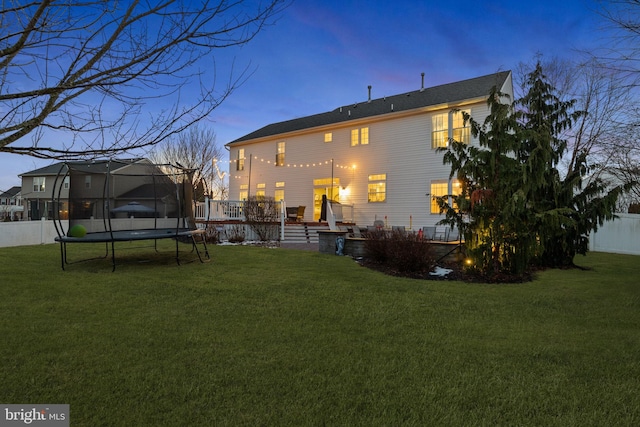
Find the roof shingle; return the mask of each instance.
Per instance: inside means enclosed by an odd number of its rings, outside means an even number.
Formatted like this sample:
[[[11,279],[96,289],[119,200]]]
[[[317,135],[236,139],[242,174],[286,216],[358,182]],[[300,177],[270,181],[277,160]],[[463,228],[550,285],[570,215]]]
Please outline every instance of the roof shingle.
[[[463,101],[488,96],[492,87],[502,88],[510,74],[510,70],[453,83],[427,88],[406,93],[339,107],[332,111],[289,120],[268,125],[228,143],[227,145],[306,129],[395,112],[405,111],[419,108]]]

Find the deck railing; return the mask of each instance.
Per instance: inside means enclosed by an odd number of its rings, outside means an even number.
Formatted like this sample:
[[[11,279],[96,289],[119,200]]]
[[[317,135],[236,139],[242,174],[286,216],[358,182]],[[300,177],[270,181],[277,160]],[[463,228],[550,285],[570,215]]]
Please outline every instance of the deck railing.
[[[195,207],[195,216],[196,220],[205,221],[205,220],[216,221],[245,221],[244,210],[245,201],[235,200],[205,200],[205,202],[196,202]],[[354,214],[354,206],[346,204],[333,204],[333,213],[337,222],[353,222]],[[286,201],[278,202],[278,221],[282,220],[282,213],[285,212]]]

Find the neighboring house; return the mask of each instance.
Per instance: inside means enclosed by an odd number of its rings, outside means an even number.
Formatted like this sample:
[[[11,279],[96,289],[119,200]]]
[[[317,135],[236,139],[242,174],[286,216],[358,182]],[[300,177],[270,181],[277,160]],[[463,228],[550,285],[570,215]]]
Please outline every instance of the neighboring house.
[[[154,199],[154,193],[145,194],[139,190],[153,181],[148,167],[154,168],[152,172],[157,179],[166,180],[173,187],[169,179],[146,159],[134,159],[130,160],[60,162],[45,167],[21,174],[22,182],[22,199],[27,218],[33,220],[43,218],[54,219],[54,208],[57,203],[61,219],[67,219],[70,209],[74,210],[74,218],[101,218],[105,201],[105,193],[109,195],[106,199],[113,199],[127,193],[134,193],[139,198],[135,202],[144,206],[144,203]],[[111,204],[110,209],[121,208],[120,204],[135,201],[129,197]],[[130,214],[125,208],[114,212],[114,216]],[[73,173],[69,174],[67,164],[71,166]],[[106,182],[106,176],[110,176],[110,181]],[[141,176],[150,177],[141,180]]]
[[[242,200],[251,195],[265,195],[285,200],[287,206],[306,206],[304,221],[320,219],[322,196],[353,206],[353,220],[360,225],[370,225],[376,220],[385,220],[388,226],[397,225],[416,228],[434,224],[443,218],[433,197],[457,193],[457,182],[449,179],[450,166],[442,163],[443,153],[436,153],[436,148],[446,146],[450,138],[472,144],[477,143],[470,134],[470,127],[463,122],[460,110],[467,112],[481,124],[488,114],[487,99],[492,86],[513,98],[512,76],[510,70],[499,73],[387,97],[375,99],[340,107],[332,111],[268,125],[227,144],[230,154],[229,198]]]
[[[21,202],[21,187],[15,186],[4,192],[0,193],[0,221],[15,220],[20,220],[22,215],[23,209]]]

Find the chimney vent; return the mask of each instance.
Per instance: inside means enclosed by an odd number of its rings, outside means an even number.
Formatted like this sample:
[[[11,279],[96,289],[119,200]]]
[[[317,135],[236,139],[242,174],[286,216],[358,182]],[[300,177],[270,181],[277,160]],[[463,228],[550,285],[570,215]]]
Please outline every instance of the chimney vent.
[[[425,74],[423,71],[421,74],[421,80],[422,80],[420,92],[424,91],[424,78]]]
[[[371,92],[372,86],[370,85],[368,85],[368,101],[366,102],[370,103],[371,101]]]

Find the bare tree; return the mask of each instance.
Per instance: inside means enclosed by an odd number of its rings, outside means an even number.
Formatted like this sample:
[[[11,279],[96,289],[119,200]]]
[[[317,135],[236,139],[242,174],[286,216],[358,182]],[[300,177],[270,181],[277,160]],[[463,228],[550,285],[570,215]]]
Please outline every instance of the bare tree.
[[[226,0],[187,2],[180,0],[143,1],[53,0],[34,1],[4,0],[0,13],[0,151],[55,159],[106,156],[137,148],[151,146],[185,129],[210,113],[250,75],[248,67],[236,72],[231,63],[224,79],[217,75],[213,54],[221,49],[242,45],[253,39],[259,31],[272,22],[288,0],[272,0],[258,1]],[[186,93],[188,84],[199,84],[198,93]],[[160,100],[169,108],[157,109]],[[58,140],[61,145],[46,142]]]
[[[574,171],[577,159],[585,153],[588,157],[588,164],[591,169],[588,179],[600,178],[625,183],[638,181],[638,177],[633,177],[628,165],[638,161],[639,147],[635,123],[640,102],[627,86],[619,84],[624,75],[592,57],[580,63],[554,58],[544,62],[545,75],[557,90],[560,98],[564,101],[571,99],[575,100],[576,109],[585,112],[568,128],[562,130],[561,135],[567,142],[568,148],[560,166],[561,171],[568,175]],[[525,70],[530,69],[531,64],[520,64],[514,77],[516,90],[521,90],[524,83]],[[620,201],[629,201],[634,192],[622,197]],[[622,169],[628,173],[621,173]]]
[[[149,156],[153,162],[161,164],[166,163],[177,164],[194,171],[192,181],[195,200],[203,200],[205,193],[214,199],[225,199],[228,192],[228,188],[225,183],[225,175],[220,173],[215,164],[215,159],[220,159],[222,155],[222,150],[216,143],[215,131],[195,125],[185,131],[166,140],[154,149]]]
[[[635,183],[631,191],[622,198],[622,204],[618,208],[624,211],[630,204],[640,204],[640,170],[637,166],[640,162],[640,122],[638,118],[640,114],[639,98],[640,82],[640,0],[608,0],[599,3],[600,7],[598,11],[606,23],[604,28],[608,34],[607,45],[591,54],[608,71],[616,76],[616,86],[621,90],[627,91],[629,98],[633,101],[620,108],[626,113],[625,119],[620,123],[617,138],[612,138],[607,141],[610,149],[606,152],[612,166],[606,171],[617,180]]]
[[[604,29],[608,32],[608,38],[606,46],[593,53],[598,60],[609,68],[621,74],[624,78],[622,83],[628,87],[637,86],[640,82],[640,0],[606,0],[599,3],[598,13],[605,19]]]

